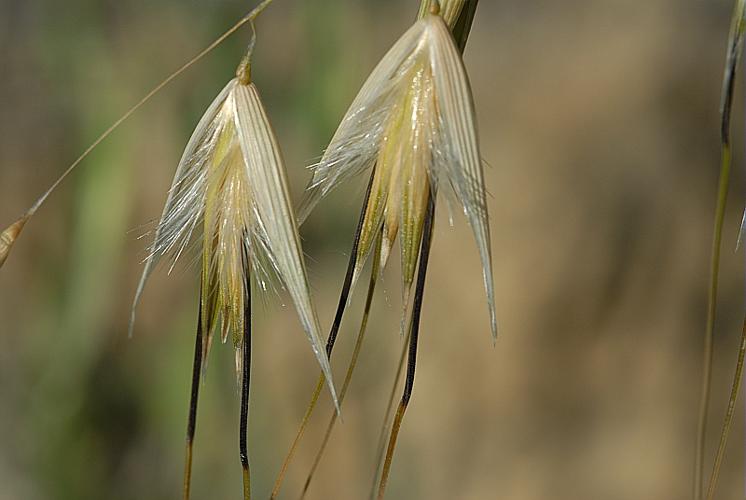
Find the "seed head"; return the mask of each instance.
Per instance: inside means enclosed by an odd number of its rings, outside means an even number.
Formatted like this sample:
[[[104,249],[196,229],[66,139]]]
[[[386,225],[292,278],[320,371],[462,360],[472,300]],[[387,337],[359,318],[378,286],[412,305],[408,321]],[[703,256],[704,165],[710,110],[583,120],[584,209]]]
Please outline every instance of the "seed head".
[[[132,318],[147,279],[161,257],[170,255],[175,262],[191,242],[195,241],[201,253],[202,319],[206,351],[219,324],[224,342],[230,334],[236,346],[240,346],[244,329],[244,303],[248,296],[249,274],[260,289],[266,291],[275,281],[285,288],[294,303],[302,324],[336,402],[329,364],[320,336],[319,322],[311,297],[283,162],[278,144],[255,85],[238,77],[231,80],[209,107],[189,141],[177,168],[134,301]]]
[[[405,303],[414,278],[428,195],[442,190],[454,204],[460,205],[473,230],[480,253],[493,335],[497,332],[486,194],[472,94],[464,65],[449,29],[439,15],[426,14],[399,39],[373,71],[348,110],[320,162],[313,167],[314,173],[299,215],[302,222],[316,204],[341,182],[373,169],[371,191],[361,232],[357,265],[358,272],[369,254],[378,231],[383,231],[381,259],[385,263],[396,235],[401,232],[400,242]]]

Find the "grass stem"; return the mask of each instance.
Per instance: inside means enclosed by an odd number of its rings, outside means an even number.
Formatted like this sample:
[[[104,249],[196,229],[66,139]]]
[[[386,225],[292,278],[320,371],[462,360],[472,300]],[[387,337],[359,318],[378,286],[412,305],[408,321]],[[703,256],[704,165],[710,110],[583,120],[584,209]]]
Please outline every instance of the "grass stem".
[[[374,500],[380,471],[383,461],[384,453],[386,450],[386,437],[389,427],[389,422],[397,389],[400,384],[404,363],[408,350],[407,349],[412,328],[408,328],[404,339],[396,370],[388,400],[376,447],[376,457],[375,461],[376,467],[370,488],[369,500]]]
[[[183,485],[183,500],[190,500],[193,450],[193,445],[196,429],[196,422],[199,394],[202,364],[203,344],[202,319],[201,313],[202,309],[200,305],[199,310],[196,333],[192,377],[191,392],[189,408],[186,443],[185,462]]]
[[[737,359],[736,368],[732,384],[730,397],[726,413],[724,420],[715,460],[711,474],[706,498],[709,500],[714,500],[715,493],[718,479],[726,448],[729,433],[735,412],[735,408],[739,393],[743,374],[744,360],[744,356],[746,353],[746,319],[745,317]]]
[[[424,288],[428,265],[433,233],[435,210],[435,193],[430,193],[424,224],[420,254],[420,259],[411,321],[407,370],[403,395],[393,422],[386,454],[384,461],[378,492],[378,499],[382,500],[384,497],[397,440],[403,418],[410,401],[414,383],[421,311],[424,294]]]
[[[736,0],[729,37],[727,56],[721,99],[721,163],[712,242],[707,314],[703,353],[703,373],[695,455],[693,497],[697,500],[701,500],[703,493],[704,462],[708,416],[711,388],[714,330],[717,308],[718,285],[723,229],[730,179],[732,157],[730,128],[736,75],[736,71],[742,51],[744,28],[744,0]],[[711,483],[707,490],[715,488]],[[713,476],[717,480],[717,473]]]
[[[244,315],[244,331],[242,345],[242,377],[239,440],[239,451],[242,468],[243,488],[243,496],[244,500],[250,500],[251,494],[250,472],[249,463],[247,441],[248,413],[249,407],[250,385],[251,355],[251,286],[250,279],[247,274],[245,310]]]

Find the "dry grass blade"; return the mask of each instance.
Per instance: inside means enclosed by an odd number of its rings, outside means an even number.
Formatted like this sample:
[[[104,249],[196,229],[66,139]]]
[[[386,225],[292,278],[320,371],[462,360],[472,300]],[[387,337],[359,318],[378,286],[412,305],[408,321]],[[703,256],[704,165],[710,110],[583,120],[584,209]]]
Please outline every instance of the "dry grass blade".
[[[703,493],[704,461],[708,415],[710,399],[713,353],[713,344],[714,328],[717,309],[718,284],[723,227],[731,172],[731,146],[730,127],[736,72],[743,48],[744,24],[744,10],[746,0],[736,0],[729,40],[721,103],[721,165],[711,252],[711,264],[706,327],[703,354],[703,374],[695,459],[693,493],[694,499],[701,500]],[[712,479],[717,480],[717,474],[714,470]],[[711,484],[709,490],[715,486]]]

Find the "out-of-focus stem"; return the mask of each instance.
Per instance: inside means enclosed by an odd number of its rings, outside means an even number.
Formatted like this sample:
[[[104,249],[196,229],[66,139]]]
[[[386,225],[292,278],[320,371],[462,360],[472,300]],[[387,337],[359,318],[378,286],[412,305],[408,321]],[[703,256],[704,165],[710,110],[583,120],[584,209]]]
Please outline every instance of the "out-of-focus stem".
[[[385,412],[376,447],[376,456],[375,461],[376,467],[370,488],[369,500],[374,500],[376,493],[376,487],[383,462],[383,457],[386,450],[386,437],[389,426],[390,415],[392,410],[397,388],[399,386],[407,353],[411,330],[411,326],[407,330],[403,343],[397,366],[397,368],[389,396]]]
[[[744,360],[744,356],[746,353],[746,319],[745,317],[737,359],[737,363],[733,381],[727,410],[722,429],[716,457],[711,474],[707,494],[707,500],[714,500],[716,488],[730,430],[735,412],[735,408],[739,393],[743,374]]]
[[[731,160],[731,143],[730,128],[736,71],[742,51],[744,28],[744,0],[737,0],[734,10],[730,32],[725,73],[724,75],[721,102],[721,164],[712,242],[710,281],[706,325],[703,352],[703,373],[694,469],[693,498],[700,500],[703,494],[704,460],[706,441],[706,436],[711,387],[714,330],[717,308],[718,285],[722,236],[728,192],[730,184]],[[708,489],[713,489],[712,483]]]

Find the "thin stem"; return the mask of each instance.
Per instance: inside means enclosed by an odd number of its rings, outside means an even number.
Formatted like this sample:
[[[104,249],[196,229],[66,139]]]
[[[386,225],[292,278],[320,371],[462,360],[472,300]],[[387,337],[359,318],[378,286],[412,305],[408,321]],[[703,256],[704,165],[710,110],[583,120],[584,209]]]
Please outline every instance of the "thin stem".
[[[252,35],[245,54],[236,71],[236,75],[241,83],[245,85],[249,84],[251,80],[251,60],[256,42],[256,30],[254,22],[256,18],[260,15],[273,0],[264,0],[247,15],[252,31]]]
[[[321,373],[315,389],[312,394],[310,403],[306,410],[300,426],[289,450],[284,460],[280,471],[276,479],[270,498],[272,500],[278,498],[283,482],[290,464],[297,450],[299,444],[304,434],[311,416],[314,410],[325,382],[324,374]]]
[[[253,21],[275,0],[263,0],[260,4],[255,7],[246,17],[247,17],[249,21]]]
[[[730,33],[725,73],[723,83],[721,106],[721,164],[712,242],[710,280],[707,315],[703,352],[703,374],[696,447],[693,495],[695,499],[700,500],[703,494],[704,459],[705,452],[708,412],[710,400],[712,371],[714,326],[716,317],[719,272],[723,230],[731,170],[731,147],[730,126],[737,65],[741,54],[744,29],[744,0],[738,0],[735,7]],[[708,489],[715,488],[712,483]]]
[[[735,407],[738,397],[743,374],[744,361],[744,357],[746,353],[746,319],[745,317],[742,332],[740,345],[738,353],[736,368],[733,381],[727,410],[722,429],[716,457],[711,474],[707,494],[707,500],[713,500],[725,451],[729,433],[734,415],[735,411]]]
[[[327,357],[331,358],[351,290],[355,267],[357,262],[357,257],[360,238],[373,182],[373,172],[367,186],[359,220],[354,237],[347,269],[333,322],[327,340],[326,349]],[[315,389],[312,394],[310,401],[302,420],[298,431],[284,460],[270,496],[270,500],[277,499],[287,472],[318,401],[325,381],[323,373],[321,373]]]
[[[404,362],[406,358],[411,331],[411,326],[407,330],[403,343],[397,366],[396,373],[394,377],[385,412],[376,447],[376,457],[375,461],[376,467],[370,488],[369,498],[372,500],[375,498],[377,483],[383,461],[383,457],[386,450],[386,437],[389,426],[389,421],[397,389],[400,383],[402,373],[403,373]]]
[[[695,462],[694,495],[696,499],[702,499],[704,461],[708,415],[710,399],[712,371],[714,326],[716,316],[721,244],[726,202],[730,176],[730,147],[724,143],[722,154],[723,158],[721,169],[714,231],[712,243],[710,281],[708,300],[707,318],[703,351],[703,374],[699,412]]]
[[[249,278],[247,276],[246,291],[246,296],[244,318],[244,332],[242,346],[243,361],[242,362],[242,381],[239,438],[239,447],[240,459],[242,467],[243,489],[243,496],[244,500],[250,500],[251,495],[250,474],[247,441],[248,413],[249,406],[251,353],[251,286]]]
[[[326,353],[330,358],[336,341],[351,290],[355,267],[357,265],[358,251],[361,233],[366,216],[367,208],[371,192],[374,176],[374,172],[372,172],[365,193],[360,216],[354,237],[347,269],[334,320],[327,340]]]
[[[364,340],[371,308],[380,268],[381,241],[381,236],[379,235],[373,260],[369,285],[362,319],[351,359],[348,366],[344,382],[341,391],[339,401],[341,405],[345,396],[354,372]],[[337,420],[337,413],[333,411],[323,439],[303,487],[301,498],[304,498],[320,462],[329,440],[333,429]]]
[[[429,196],[427,212],[425,218],[420,254],[420,259],[412,315],[407,371],[402,399],[395,415],[385,459],[378,491],[378,499],[382,500],[384,497],[397,440],[403,418],[411,398],[415,376],[420,320],[424,292],[424,288],[432,240],[434,220],[435,194]]]
[[[201,307],[200,305],[197,324],[193,364],[191,392],[189,408],[186,442],[185,465],[183,484],[183,500],[189,500],[191,488],[191,479],[193,451],[193,445],[196,429],[196,422],[199,394],[202,364],[203,340]]]

